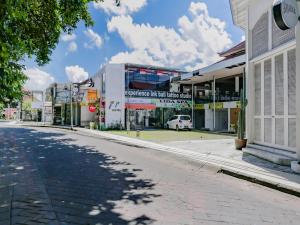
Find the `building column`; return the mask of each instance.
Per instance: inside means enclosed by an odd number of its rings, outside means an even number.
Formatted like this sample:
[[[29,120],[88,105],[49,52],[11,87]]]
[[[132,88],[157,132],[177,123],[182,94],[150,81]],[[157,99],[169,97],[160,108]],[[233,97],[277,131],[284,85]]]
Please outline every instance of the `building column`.
[[[296,63],[296,107],[297,111],[296,120],[296,141],[297,157],[300,162],[300,64],[298,63]],[[300,22],[298,22],[298,24],[296,28],[296,62],[300,62]],[[300,9],[300,3],[298,3],[299,7]]]
[[[232,131],[231,130],[231,108],[228,108],[228,132]]]
[[[298,161],[291,162],[291,168],[294,172],[299,173],[300,173],[300,66],[298,62],[300,61],[300,23],[299,21],[296,27],[296,112],[297,110],[296,119],[296,147],[297,159]],[[300,11],[300,3],[298,0],[298,7]]]
[[[213,78],[213,130],[217,129],[216,128],[216,80],[214,76]]]
[[[253,134],[255,133],[253,132],[254,126],[254,119],[253,121],[254,113],[254,97],[255,99],[254,92],[254,72],[253,65],[250,61],[252,53],[252,35],[249,24],[250,19],[247,10],[247,14],[248,22],[246,32],[246,64],[245,71],[246,75],[242,77],[247,80],[242,83],[246,85],[243,88],[245,95],[246,93],[246,98],[248,102],[247,106],[246,107],[246,131],[245,133],[248,140],[248,143],[252,143],[254,140]]]
[[[195,122],[194,119],[195,121],[194,114],[194,83],[192,83],[192,125],[194,129],[195,127]]]
[[[240,92],[239,81],[239,76],[236,76],[235,79],[235,92],[239,93]]]

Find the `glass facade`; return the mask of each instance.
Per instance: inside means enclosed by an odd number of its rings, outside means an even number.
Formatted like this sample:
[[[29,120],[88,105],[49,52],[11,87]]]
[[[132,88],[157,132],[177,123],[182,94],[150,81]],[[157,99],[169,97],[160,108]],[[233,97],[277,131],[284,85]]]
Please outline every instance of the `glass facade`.
[[[177,115],[189,115],[191,118],[191,109],[182,109],[162,108],[157,108],[153,110],[134,110],[130,109],[129,111],[127,108],[125,114],[127,115],[128,112],[128,117],[125,118],[127,123],[128,118],[130,122],[130,129],[135,129],[156,128],[165,128],[166,123],[172,116]]]
[[[169,91],[170,89],[170,78],[174,76],[173,75],[172,73],[165,73],[167,72],[161,73],[156,70],[145,70],[141,69],[137,68],[139,69],[128,69],[126,72],[125,81],[126,79],[126,89],[137,90],[148,90],[165,91]]]
[[[179,72],[165,70],[141,68],[142,67],[128,67],[127,66],[125,76],[126,106],[125,116],[126,124],[129,122],[131,129],[158,128],[164,128],[167,121],[170,117],[178,114],[191,115],[191,95],[187,96],[182,96],[183,92],[172,92],[171,83],[171,79],[174,77],[179,76]]]

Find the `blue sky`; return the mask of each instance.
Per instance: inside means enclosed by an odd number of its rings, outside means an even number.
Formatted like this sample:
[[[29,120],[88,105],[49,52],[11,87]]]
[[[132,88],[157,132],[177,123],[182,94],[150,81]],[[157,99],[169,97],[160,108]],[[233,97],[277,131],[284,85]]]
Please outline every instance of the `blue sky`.
[[[217,53],[228,48],[242,40],[243,32],[233,24],[230,9],[229,0],[121,0],[121,7],[117,8],[112,4],[113,0],[105,0],[105,4],[90,4],[89,9],[95,24],[88,30],[81,22],[72,37],[63,34],[51,57],[51,62],[43,67],[38,67],[33,60],[25,60],[26,72],[30,79],[27,85],[31,89],[37,86],[44,86],[54,81],[58,82],[77,81],[93,75],[107,62],[117,63],[126,62],[161,65],[191,70],[202,67],[219,60]]]

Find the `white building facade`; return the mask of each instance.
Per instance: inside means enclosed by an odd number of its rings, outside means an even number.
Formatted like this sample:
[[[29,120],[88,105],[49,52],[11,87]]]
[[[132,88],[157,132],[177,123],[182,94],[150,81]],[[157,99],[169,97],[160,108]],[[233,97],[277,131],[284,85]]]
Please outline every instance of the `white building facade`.
[[[146,65],[128,64],[107,64],[92,78],[95,84],[95,88],[99,91],[100,97],[100,109],[99,122],[101,127],[112,129],[124,129],[163,128],[169,118],[177,113],[191,115],[192,96],[188,93],[184,93],[180,91],[180,85],[172,84],[172,79],[177,77],[179,78],[184,71],[177,70],[172,68],[158,67]]]
[[[271,148],[283,150],[295,155],[299,161],[300,157],[300,72],[300,26],[298,22],[297,27],[283,31],[278,28],[273,17],[273,0],[266,0],[262,1],[252,0],[231,0],[231,6],[234,23],[245,31],[246,35],[246,89],[248,104],[246,114],[246,131],[248,143],[266,146]]]

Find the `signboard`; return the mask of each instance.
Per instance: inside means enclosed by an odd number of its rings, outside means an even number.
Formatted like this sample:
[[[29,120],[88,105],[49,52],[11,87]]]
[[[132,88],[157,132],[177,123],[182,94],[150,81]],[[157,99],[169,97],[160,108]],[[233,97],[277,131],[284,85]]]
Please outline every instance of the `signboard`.
[[[43,102],[32,102],[31,107],[33,109],[42,109],[43,107]]]
[[[133,104],[150,104],[152,103],[152,99],[138,98],[127,98],[126,101],[126,103]]]
[[[223,109],[224,107],[223,106],[223,102],[216,102],[215,105],[215,109]],[[210,103],[209,106],[210,109],[214,109],[214,103]]]
[[[176,109],[185,108],[191,108],[191,106],[192,102],[187,100],[183,100],[165,99],[154,99],[152,103],[156,105],[156,107],[165,108],[178,108]]]
[[[149,109],[148,105],[152,105],[156,107],[165,108],[191,108],[192,102],[191,100],[177,99],[156,99],[138,98],[127,98],[126,101],[127,105],[128,104],[145,105],[145,109]]]
[[[70,101],[70,91],[66,90],[64,90],[62,91],[56,92],[56,96],[55,101],[56,104],[69,103]]]
[[[96,112],[96,106],[92,105],[89,105],[89,111],[93,113]]]
[[[74,97],[75,96],[79,93],[79,88],[76,84],[76,86],[73,86],[72,92]]]
[[[87,90],[87,101],[89,102],[93,102],[97,101],[97,90]]]
[[[109,111],[116,112],[121,112],[122,108],[121,103],[120,101],[110,101],[108,107]]]
[[[203,104],[195,104],[195,110],[204,110],[205,109],[205,105]]]
[[[275,0],[273,6],[273,15],[276,23],[278,27],[282,30],[286,30],[294,27],[297,25],[299,16],[299,11],[298,7],[297,2],[296,0]]]
[[[52,107],[52,102],[50,102],[46,101],[45,103],[44,101],[44,107]]]
[[[126,91],[125,92],[125,96],[131,97],[135,97],[154,98],[159,98],[176,99],[190,99],[192,98],[191,94],[185,93],[169,92],[163,91],[145,90],[128,90]]]

